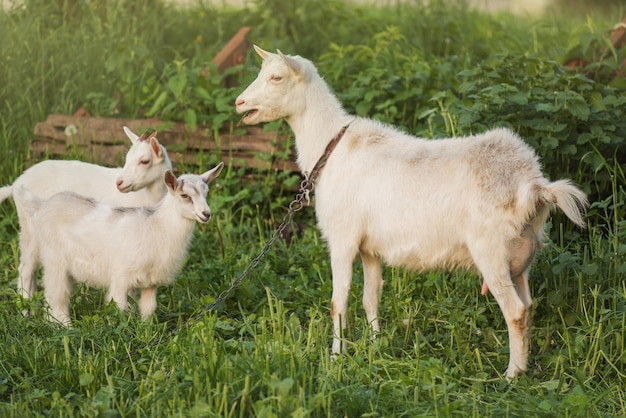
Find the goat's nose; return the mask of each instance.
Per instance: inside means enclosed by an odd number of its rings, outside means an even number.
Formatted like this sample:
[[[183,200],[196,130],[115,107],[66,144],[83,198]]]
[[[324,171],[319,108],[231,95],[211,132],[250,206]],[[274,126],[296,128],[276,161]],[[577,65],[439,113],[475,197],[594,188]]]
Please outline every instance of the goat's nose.
[[[211,216],[212,216],[210,211],[204,211],[203,214],[205,218],[207,221],[210,220]]]
[[[122,186],[123,180],[120,178],[118,178],[116,181],[116,185],[119,187],[121,184]]]
[[[235,103],[237,107],[238,106],[243,105],[245,102],[246,101],[242,98],[237,98]]]

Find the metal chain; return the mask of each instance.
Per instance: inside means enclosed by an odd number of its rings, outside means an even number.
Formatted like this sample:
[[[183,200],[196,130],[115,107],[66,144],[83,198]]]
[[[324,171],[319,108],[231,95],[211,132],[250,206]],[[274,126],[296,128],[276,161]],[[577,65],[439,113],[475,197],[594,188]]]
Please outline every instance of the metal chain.
[[[310,199],[314,189],[315,183],[319,174],[324,167],[330,155],[354,119],[343,127],[327,146],[322,155],[313,168],[310,173],[305,172],[303,181],[301,182],[299,192],[294,199],[289,205],[289,209],[282,222],[277,228],[271,238],[264,246],[260,252],[249,264],[239,277],[232,282],[230,286],[219,294],[215,301],[205,307],[202,312],[215,309],[218,304],[225,300],[232,291],[239,285],[252,269],[256,267],[260,261],[269,251],[271,247],[292,219],[294,214],[299,211],[304,207],[310,205]]]
[[[258,254],[249,264],[240,275],[240,276],[233,280],[229,287],[220,293],[214,301],[204,307],[203,312],[209,310],[213,310],[230,295],[233,290],[238,287],[251,270],[255,268],[264,256],[268,253],[272,246],[284,230],[291,222],[295,213],[299,211],[306,206],[310,206],[310,196],[313,192],[314,184],[305,172],[305,179],[301,182],[299,192],[294,199],[288,206],[288,211],[281,223],[276,229],[271,237]]]

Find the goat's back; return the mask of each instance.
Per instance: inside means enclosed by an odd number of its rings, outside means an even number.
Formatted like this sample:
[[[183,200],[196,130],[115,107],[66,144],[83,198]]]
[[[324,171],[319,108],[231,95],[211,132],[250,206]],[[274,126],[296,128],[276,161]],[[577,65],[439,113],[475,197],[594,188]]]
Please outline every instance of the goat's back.
[[[115,280],[141,280],[136,287],[164,284],[172,280],[175,272],[179,269],[193,231],[194,223],[168,213],[163,217],[158,213],[159,207],[116,207],[69,192],[60,192],[41,202],[32,217],[33,226],[37,233],[43,269],[61,267],[77,280],[94,286],[105,287]]]
[[[45,199],[57,193],[64,191],[69,191],[117,206],[130,206],[153,205],[158,202],[161,196],[156,199],[146,190],[141,190],[129,193],[121,193],[116,186],[116,180],[121,172],[121,168],[111,168],[75,160],[45,160],[34,165],[25,171],[13,184],[13,188],[23,186],[39,197]]]
[[[473,264],[466,245],[469,239],[481,239],[497,231],[497,239],[505,242],[519,235],[525,225],[537,212],[537,190],[550,183],[543,177],[536,153],[514,133],[505,129],[496,129],[471,137],[435,140],[420,139],[401,133],[393,128],[370,120],[358,119],[351,126],[325,167],[316,190],[316,209],[321,229],[332,245],[343,240],[384,258],[391,264],[419,268],[447,267],[441,264],[467,266]]]
[[[71,191],[81,195],[92,197],[97,199],[102,196],[113,195],[113,192],[120,193],[116,190],[115,179],[120,170],[116,168],[110,168],[74,160],[45,160],[34,165],[26,170],[14,183],[13,187],[24,187],[42,199],[46,199],[61,191]]]

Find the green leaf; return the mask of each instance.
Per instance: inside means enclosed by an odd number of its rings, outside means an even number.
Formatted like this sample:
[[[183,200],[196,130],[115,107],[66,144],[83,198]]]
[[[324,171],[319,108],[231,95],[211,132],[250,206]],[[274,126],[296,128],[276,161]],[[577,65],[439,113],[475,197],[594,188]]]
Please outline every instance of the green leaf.
[[[551,113],[556,111],[560,109],[560,106],[555,105],[547,103],[540,103],[536,105],[536,110],[542,112],[547,112]]]
[[[294,385],[295,383],[294,379],[290,378],[286,378],[280,381],[275,381],[270,383],[271,387],[278,392],[278,394],[283,396],[287,394],[291,389]]]
[[[596,275],[599,269],[598,265],[595,263],[589,263],[591,264],[587,264],[583,265],[581,271],[585,274],[591,276],[592,276]]]
[[[528,98],[526,94],[521,92],[511,93],[507,98],[510,101],[519,105],[526,105],[528,102]]]
[[[168,96],[167,91],[166,93],[165,91],[160,94],[151,107],[146,113],[147,116],[154,116],[161,108],[165,102]]]
[[[187,83],[187,78],[180,75],[176,75],[169,79],[166,85],[172,93],[176,99],[182,99],[184,90]]]
[[[201,87],[196,87],[195,89],[195,93],[198,98],[206,101],[211,102],[213,99],[209,93],[205,88]]]
[[[549,149],[553,149],[557,148],[558,144],[558,139],[557,139],[553,137],[546,137],[541,140],[541,145]]]
[[[541,409],[545,411],[549,411],[552,410],[552,404],[549,402],[545,400],[539,402],[539,409]]]
[[[590,111],[589,107],[584,101],[580,100],[566,102],[565,107],[573,116],[581,120],[585,121],[589,119]]]
[[[418,115],[418,118],[421,119],[425,118],[431,115],[432,114],[436,113],[438,109],[434,108],[430,108],[423,111]]]
[[[551,380],[540,383],[540,387],[541,386],[547,390],[549,391],[553,391],[557,389],[561,383],[560,380],[556,379],[552,380]]]
[[[590,100],[592,105],[592,107],[596,110],[606,110],[606,106],[603,100],[601,93],[600,93],[596,91],[591,94]]]
[[[577,151],[577,147],[573,144],[561,144],[561,146],[559,148],[559,152],[563,153],[561,154],[575,155]]]
[[[197,114],[195,110],[191,108],[187,108],[184,112],[183,117],[186,124],[192,132],[195,132],[197,124]]]
[[[79,385],[82,386],[86,386],[92,383],[94,379],[94,377],[92,374],[88,373],[84,373],[79,376]]]

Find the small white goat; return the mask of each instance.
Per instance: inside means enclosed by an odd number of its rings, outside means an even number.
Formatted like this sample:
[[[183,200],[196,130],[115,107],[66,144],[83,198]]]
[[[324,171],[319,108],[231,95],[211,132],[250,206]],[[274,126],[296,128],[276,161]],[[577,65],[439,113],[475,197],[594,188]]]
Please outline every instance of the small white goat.
[[[510,379],[527,369],[532,303],[528,282],[529,270],[536,250],[544,238],[544,225],[551,209],[558,206],[578,226],[585,227],[583,216],[587,203],[586,195],[568,180],[548,181],[543,175],[535,152],[515,134],[507,129],[494,129],[483,134],[464,138],[428,140],[413,137],[377,121],[348,115],[310,61],[300,57],[269,53],[255,46],[263,61],[259,75],[236,100],[236,108],[245,123],[254,124],[285,118],[294,132],[300,170],[308,174],[327,149],[327,145],[340,139],[317,180],[315,206],[319,227],[329,247],[333,284],[331,311],[334,327],[333,354],[340,353],[347,344],[342,340],[354,258],[360,254],[364,272],[363,306],[374,331],[379,332],[378,307],[383,282],[380,259],[391,265],[420,270],[447,268],[477,268],[501,308],[508,327],[510,346],[510,359],[506,375]],[[340,134],[347,125],[342,140]]]
[[[183,264],[196,222],[206,223],[212,215],[206,199],[209,188],[208,184],[218,176],[224,166],[221,164],[201,175],[184,174],[177,179],[170,170],[166,171],[164,179],[168,192],[155,207],[116,207],[70,192],[60,192],[45,200],[40,199],[23,186],[14,191],[30,217],[32,226],[37,232],[35,238],[40,251],[40,260],[44,271],[43,278],[44,294],[49,307],[50,318],[70,327],[69,302],[72,279],[95,287],[108,288],[108,299],[115,301],[120,309],[125,310],[128,304],[127,297],[130,291],[140,288],[139,309],[143,319],[148,318],[156,309],[156,286],[170,284]]]
[[[159,202],[166,193],[166,187],[163,181],[163,175],[172,165],[165,149],[156,138],[156,132],[148,136],[144,133],[140,138],[125,126],[124,132],[133,143],[126,156],[124,168],[110,168],[79,161],[47,160],[36,164],[28,169],[11,185],[0,188],[0,203],[13,195],[18,188],[24,187],[41,198],[46,198],[62,191],[69,191],[117,206],[150,206]],[[35,237],[37,230],[32,227],[30,217],[24,212],[20,200],[14,198],[21,230],[20,237],[20,261],[17,291],[25,298],[30,298],[36,292],[36,276],[38,265],[38,250]]]

